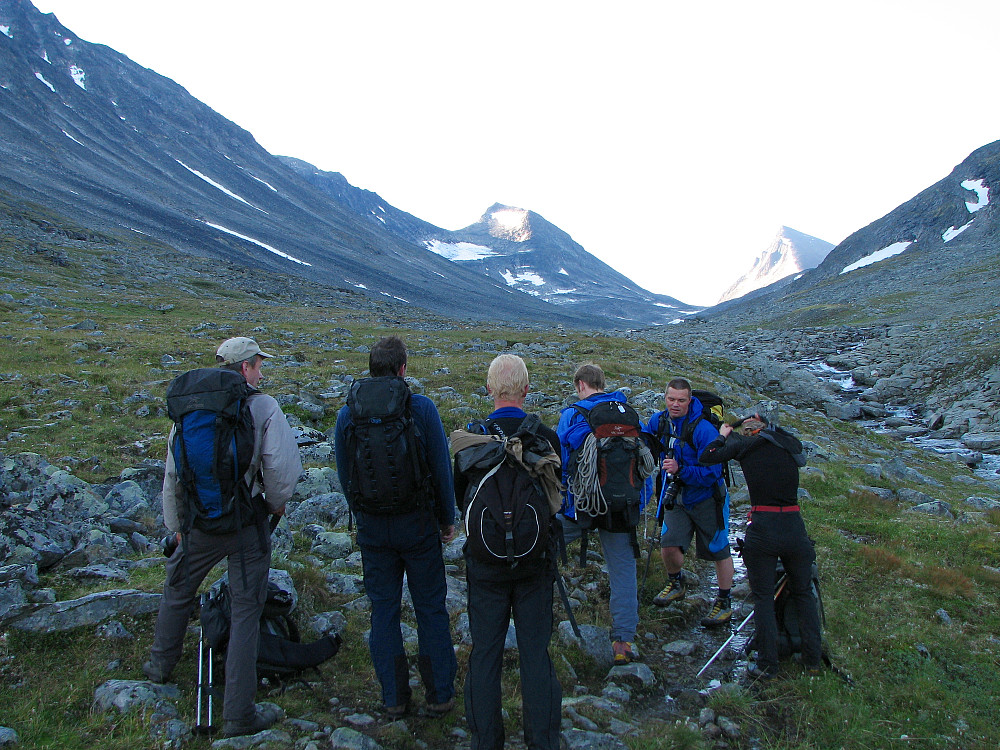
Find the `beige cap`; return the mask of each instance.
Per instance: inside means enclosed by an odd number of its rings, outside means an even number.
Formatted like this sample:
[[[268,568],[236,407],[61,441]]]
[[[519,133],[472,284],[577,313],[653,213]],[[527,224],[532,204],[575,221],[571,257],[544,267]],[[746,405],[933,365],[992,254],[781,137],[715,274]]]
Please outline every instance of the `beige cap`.
[[[219,347],[217,351],[217,358],[221,358],[223,364],[232,364],[244,361],[256,355],[266,358],[270,358],[273,356],[262,351],[255,340],[247,337],[234,337],[223,342]]]

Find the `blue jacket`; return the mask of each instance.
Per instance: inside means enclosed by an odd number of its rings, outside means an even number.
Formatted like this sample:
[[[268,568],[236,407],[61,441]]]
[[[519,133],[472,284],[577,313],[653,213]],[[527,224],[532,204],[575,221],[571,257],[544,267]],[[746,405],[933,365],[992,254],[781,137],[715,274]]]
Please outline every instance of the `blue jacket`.
[[[706,419],[701,419],[695,427],[693,437],[694,447],[680,439],[685,424],[694,421],[703,414],[704,408],[699,398],[693,397],[687,415],[680,418],[671,420],[666,410],[658,412],[651,417],[645,431],[656,437],[662,420],[670,420],[670,428],[665,435],[677,438],[674,444],[675,456],[680,464],[679,478],[683,483],[681,499],[685,506],[690,507],[713,497],[713,489],[716,484],[722,483],[722,465],[705,466],[699,463],[698,458],[711,442],[719,437],[719,431]],[[665,453],[661,444],[659,451],[658,460],[661,464]]]
[[[434,482],[435,492],[435,503],[434,512],[440,527],[454,526],[456,513],[450,450],[440,416],[433,402],[424,395],[414,394],[411,398],[411,412],[422,439],[427,461]],[[335,430],[335,456],[340,483],[346,493],[352,475],[354,455],[347,449],[345,438],[347,428],[351,421],[350,408],[345,405],[338,414]]]
[[[576,402],[574,406],[563,408],[556,430],[561,446],[562,470],[563,485],[567,488],[563,500],[561,513],[569,518],[575,518],[575,501],[568,487],[568,468],[571,454],[582,445],[587,436],[591,431],[585,417],[574,407],[579,406],[588,410],[599,403],[611,401],[626,403],[628,398],[618,390],[612,393],[598,393]],[[646,480],[640,499],[640,511],[644,509],[647,502],[652,493],[652,481]]]

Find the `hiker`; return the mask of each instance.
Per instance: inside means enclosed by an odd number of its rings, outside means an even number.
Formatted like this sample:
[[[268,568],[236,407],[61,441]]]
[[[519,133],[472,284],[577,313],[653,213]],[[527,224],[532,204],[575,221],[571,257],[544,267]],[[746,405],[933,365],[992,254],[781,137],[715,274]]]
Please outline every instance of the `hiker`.
[[[657,518],[662,517],[661,538],[661,555],[668,577],[667,585],[653,598],[654,605],[665,606],[684,598],[688,587],[683,570],[684,553],[695,536],[697,558],[715,562],[718,593],[710,612],[700,623],[705,627],[721,626],[731,619],[731,590],[734,572],[728,537],[729,498],[720,465],[707,466],[699,463],[698,457],[719,434],[701,401],[693,395],[690,382],[684,378],[674,378],[668,382],[664,396],[667,409],[652,415],[647,430],[656,439],[660,453],[663,488]]]
[[[808,672],[821,669],[821,637],[819,616],[812,588],[812,570],[816,557],[813,544],[807,534],[798,503],[799,467],[805,464],[800,441],[785,429],[771,425],[757,414],[741,422],[739,434],[728,424],[721,425],[719,436],[708,445],[699,457],[702,464],[715,465],[735,458],[741,465],[751,501],[751,512],[743,548],[743,556],[754,601],[758,662],[747,671],[750,676],[765,680],[775,677],[778,671],[778,628],[775,613],[776,564],[779,558],[788,577],[791,599],[796,603],[802,646],[802,661]]]
[[[278,717],[269,712],[257,712],[254,701],[257,685],[256,663],[261,614],[265,603],[272,548],[266,515],[281,516],[303,470],[296,440],[275,398],[258,391],[264,360],[274,356],[263,352],[252,338],[238,337],[226,340],[218,347],[216,359],[218,366],[240,374],[251,388],[247,400],[253,424],[253,445],[249,468],[243,476],[251,502],[261,505],[259,513],[244,513],[235,531],[215,534],[201,530],[212,526],[188,515],[195,506],[190,502],[178,468],[175,442],[176,426],[170,431],[162,496],[164,523],[178,543],[166,564],[166,577],[149,660],[141,668],[152,682],[165,683],[180,659],[184,637],[200,584],[218,561],[228,558],[232,621],[226,658],[223,715],[223,736],[254,734],[270,727]]]
[[[501,704],[501,671],[508,624],[513,615],[519,658],[525,745],[534,750],[559,750],[561,711],[561,689],[548,649],[553,626],[553,588],[556,572],[556,555],[553,510],[536,481],[515,486],[516,478],[511,471],[498,474],[499,494],[509,502],[513,493],[538,492],[540,508],[522,506],[541,526],[530,531],[549,541],[542,549],[526,552],[523,560],[479,559],[471,541],[465,547],[469,626],[472,643],[465,689],[465,704],[472,750],[503,750],[505,738]],[[490,363],[485,386],[494,403],[494,410],[484,422],[468,425],[502,437],[516,436],[528,417],[523,407],[530,386],[526,363],[514,354],[500,354]],[[461,438],[470,434],[457,431],[452,435],[452,446],[455,451],[455,497],[464,510],[468,504],[467,494],[476,493],[485,485],[472,483],[460,469]],[[559,440],[554,430],[539,424],[535,431],[541,443],[531,447],[539,453],[547,449],[552,458],[552,479],[557,499]],[[471,528],[482,512],[472,511]],[[516,508],[510,512],[517,520],[521,517]],[[481,482],[488,480],[480,474],[473,476]],[[522,505],[530,498],[521,496]],[[522,441],[525,451],[530,447]]]
[[[648,496],[649,484],[634,476],[611,478],[637,488],[638,494],[635,506],[629,510],[633,517],[626,522],[611,522],[607,515],[592,520],[579,511],[578,505],[581,499],[574,490],[576,479],[574,467],[579,464],[580,452],[593,432],[586,415],[601,403],[615,403],[623,414],[630,412],[640,432],[643,426],[627,402],[627,397],[620,391],[605,393],[605,376],[601,367],[595,364],[585,364],[578,368],[574,376],[574,387],[579,400],[573,405],[562,410],[557,430],[561,446],[564,484],[567,488],[561,512],[557,517],[561,525],[565,544],[581,537],[590,525],[598,528],[603,554],[608,570],[610,591],[609,604],[612,623],[610,633],[615,664],[627,664],[638,657],[635,638],[638,625],[637,568],[638,548],[633,521],[637,523]],[[639,445],[645,447],[640,438]]]
[[[335,429],[335,452],[338,475],[357,522],[357,541],[361,551],[365,591],[371,602],[370,654],[382,691],[382,700],[390,717],[404,716],[410,707],[409,669],[400,626],[402,582],[405,572],[416,618],[419,644],[418,667],[424,685],[427,710],[433,717],[450,711],[454,704],[454,683],[457,667],[445,603],[447,591],[442,546],[455,538],[455,507],[450,456],[442,422],[433,402],[426,396],[411,394],[405,379],[408,355],[405,344],[397,335],[381,338],[371,349],[369,359],[370,377],[353,382],[347,404],[339,412]]]

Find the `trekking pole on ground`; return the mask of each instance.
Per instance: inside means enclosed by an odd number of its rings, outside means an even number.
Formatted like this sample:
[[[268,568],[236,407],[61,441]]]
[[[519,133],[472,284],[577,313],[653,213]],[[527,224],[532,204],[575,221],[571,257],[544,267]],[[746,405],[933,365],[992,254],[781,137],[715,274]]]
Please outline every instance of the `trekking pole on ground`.
[[[724,650],[728,645],[749,621],[754,616],[754,612],[751,612],[722,645],[696,674],[696,677],[700,677],[702,674]],[[775,600],[779,596],[787,581],[787,575],[783,574],[775,594]]]
[[[201,734],[209,734],[213,731],[212,724],[212,648],[210,643],[207,648],[208,666],[206,671],[205,666],[206,641],[203,624],[199,631],[199,643],[198,656],[199,660],[198,673],[197,698],[195,732]],[[207,724],[202,724],[202,709],[205,696],[207,696]],[[202,607],[208,599],[208,593],[202,593]],[[207,687],[205,681],[207,670]]]

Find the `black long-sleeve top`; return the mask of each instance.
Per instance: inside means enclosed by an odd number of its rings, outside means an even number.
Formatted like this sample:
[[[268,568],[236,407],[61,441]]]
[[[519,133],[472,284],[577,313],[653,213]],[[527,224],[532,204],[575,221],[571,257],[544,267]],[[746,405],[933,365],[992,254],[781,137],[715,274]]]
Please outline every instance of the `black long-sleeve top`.
[[[802,447],[797,438],[787,434],[781,436],[782,441],[787,443],[787,450],[758,435],[747,437],[734,432],[724,439],[721,435],[708,445],[699,458],[701,463],[708,465],[735,459],[740,463],[751,499],[751,504],[755,506],[793,506],[798,504],[797,494],[799,474],[798,467],[791,454],[801,452]]]

